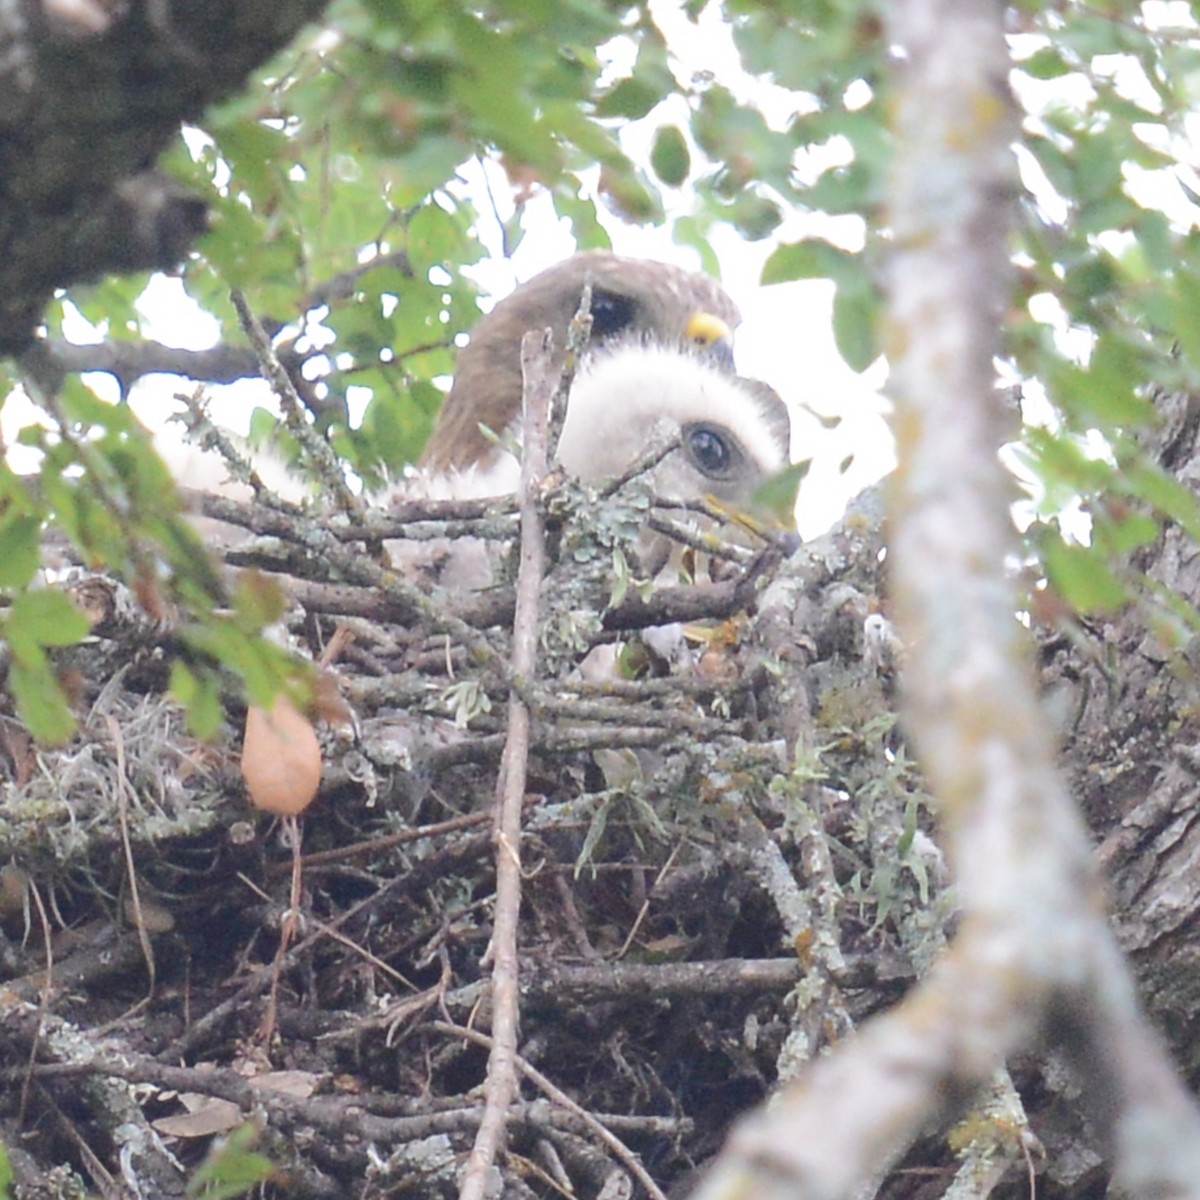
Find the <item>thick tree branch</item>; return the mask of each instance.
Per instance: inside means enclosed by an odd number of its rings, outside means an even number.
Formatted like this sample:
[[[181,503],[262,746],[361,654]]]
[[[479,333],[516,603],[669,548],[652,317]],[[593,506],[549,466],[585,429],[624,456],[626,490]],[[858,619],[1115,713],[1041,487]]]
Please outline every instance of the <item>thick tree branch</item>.
[[[260,377],[257,355],[249,347],[221,344],[206,350],[191,350],[168,346],[152,341],[76,344],[57,339],[35,341],[21,357],[21,366],[33,376],[45,392],[56,391],[67,374],[98,371],[111,374],[126,393],[141,378],[154,374],[170,374],[204,383],[229,384],[242,379]],[[288,368],[299,367],[298,361]]]
[[[77,6],[74,12],[94,15],[91,23],[49,15],[67,10],[31,2],[0,6],[0,94],[6,98],[0,109],[0,354],[18,353],[27,347],[52,290],[108,273],[171,267],[179,262],[205,225],[205,204],[151,167],[177,133],[181,121],[197,117],[206,106],[238,90],[250,72],[283,46],[324,7],[324,0],[220,0],[202,5],[175,5],[148,0],[131,0],[129,4]]]
[[[1200,1120],[1138,1009],[1134,988],[1101,911],[1090,847],[1055,760],[1056,748],[1040,708],[1026,632],[1015,619],[1019,599],[1006,565],[1019,551],[1009,512],[1011,486],[996,456],[1001,443],[992,367],[1010,275],[1008,235],[1017,180],[1011,147],[1016,131],[1001,7],[990,0],[907,0],[892,7],[892,41],[901,51],[892,198],[891,345],[899,465],[893,481],[891,574],[897,622],[910,654],[905,681],[907,724],[941,808],[965,920],[953,948],[908,1000],[816,1066],[764,1113],[738,1129],[724,1163],[700,1194],[706,1200],[846,1197],[894,1161],[926,1123],[971,1096],[1010,1055],[1043,1034],[1067,1049],[1084,1078],[1083,1098],[1111,1140],[1122,1181],[1132,1195],[1197,1196]]]

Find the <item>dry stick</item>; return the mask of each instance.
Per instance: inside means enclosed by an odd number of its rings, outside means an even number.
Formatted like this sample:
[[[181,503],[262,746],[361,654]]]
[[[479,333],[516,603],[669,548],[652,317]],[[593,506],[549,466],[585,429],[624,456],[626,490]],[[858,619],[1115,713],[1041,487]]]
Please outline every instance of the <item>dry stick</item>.
[[[339,509],[355,517],[361,518],[364,508],[362,500],[354,495],[347,485],[341,464],[327,443],[306,419],[304,406],[289,376],[276,355],[269,338],[240,290],[234,289],[230,294],[241,324],[259,360],[264,379],[269,383],[279,402],[287,427],[303,448],[327,485]]]
[[[174,1045],[178,1053],[185,1053],[203,1043],[218,1026],[243,1009],[249,997],[255,996],[271,979],[271,967],[262,967],[257,969],[229,996],[211,1009],[191,1026]],[[289,950],[285,965],[289,967],[300,961],[300,957],[334,930],[348,924],[381,900],[384,894],[410,886],[413,880],[413,873],[395,876],[373,893],[360,900],[331,920],[317,927]],[[485,853],[482,835],[475,835],[481,844],[477,847],[469,844],[460,848],[463,856]],[[434,853],[425,863],[436,867],[440,854]]]
[[[284,965],[288,950],[293,943],[299,924],[299,911],[302,900],[302,861],[301,857],[302,827],[298,816],[290,814],[282,817],[282,828],[292,851],[289,903],[281,921],[279,941],[274,959],[266,1008],[256,1034],[264,1049],[269,1050],[277,1029],[278,999]]]
[[[343,934],[330,924],[317,919],[310,914],[306,914],[305,925],[315,932],[339,943],[383,974],[415,993],[420,991],[417,985],[351,938]],[[292,874],[292,888],[289,901],[291,914],[298,913],[298,907],[301,896],[297,888],[297,865],[294,851],[293,858],[287,865]],[[273,897],[239,871],[237,878],[267,905],[274,905]],[[298,846],[298,841],[293,840],[293,845]],[[303,868],[303,859],[299,865]]]
[[[229,433],[213,423],[205,408],[205,387],[199,386],[190,393],[176,392],[174,398],[184,405],[184,412],[179,418],[187,433],[187,440],[203,451],[219,453],[230,478],[244,483],[252,489],[256,505],[265,505],[270,508],[282,508],[286,511],[295,511],[295,506],[286,504],[264,483],[250,459],[236,447]]]
[[[483,824],[490,818],[490,814],[482,812],[467,814],[440,822],[403,831],[329,850],[313,852],[303,857],[302,864],[306,870],[328,863],[341,863],[359,857],[377,856],[390,849],[418,840],[438,837]],[[267,878],[271,879],[294,870],[292,861],[270,865],[267,871]]]
[[[41,1047],[41,1041],[49,1011],[54,983],[54,961],[50,920],[40,893],[32,878],[29,883],[29,894],[38,913],[45,950],[45,972],[43,983],[38,992],[37,1029],[35,1036],[31,1038],[29,1060],[23,1076],[17,1116],[18,1128],[24,1127],[29,1104],[35,1062]]]
[[[119,723],[111,714],[104,718],[114,746],[117,765],[117,810],[123,855],[126,868],[132,913],[147,969],[149,992],[127,1015],[137,1011],[152,998],[156,984],[156,962],[151,941],[142,910],[140,891],[129,831],[129,796],[132,790],[126,771],[124,739]]]
[[[588,1129],[600,1140],[640,1183],[652,1200],[666,1200],[665,1196],[645,1170],[638,1157],[597,1118],[581,1106],[532,1065],[518,1056],[514,1056],[515,1067],[550,1099],[580,1119]],[[494,1040],[470,1028],[442,1021],[429,1022],[429,1027],[439,1032],[458,1037],[494,1049]]]
[[[1040,712],[1028,639],[1013,615],[1020,605],[1004,563],[1019,550],[1008,507],[1012,488],[999,463],[993,365],[1011,277],[1008,236],[1018,183],[1012,147],[1020,132],[1009,93],[1003,6],[992,0],[899,0],[889,8],[889,43],[899,48],[892,193],[891,341],[899,465],[893,483],[891,571],[897,623],[908,648],[905,719],[940,807],[957,874],[964,921],[953,946],[901,1006],[868,1023],[737,1129],[717,1169],[696,1194],[696,1200],[839,1200],[888,1167],[927,1124],[973,1093],[1009,1055],[1044,1035],[1068,1052],[1083,1084],[1079,1097],[1114,1148],[1121,1192],[1173,1200],[1200,1196],[1200,1117],[1139,1008],[1131,978],[1103,916],[1088,839],[1055,763],[1050,724]]]
[[[492,1040],[485,1087],[485,1109],[463,1177],[459,1200],[483,1200],[494,1160],[504,1132],[508,1108],[516,1093],[516,1051],[519,1008],[517,938],[521,893],[520,832],[530,738],[530,713],[514,685],[508,701],[508,734],[498,779],[495,829],[497,870],[495,915],[491,948],[493,1003]],[[520,552],[512,646],[512,673],[516,681],[528,685],[535,673],[541,580],[544,572],[545,547],[537,493],[547,469],[548,412],[558,379],[551,367],[550,331],[527,333],[522,340],[521,357],[524,386],[524,442],[520,488]]]

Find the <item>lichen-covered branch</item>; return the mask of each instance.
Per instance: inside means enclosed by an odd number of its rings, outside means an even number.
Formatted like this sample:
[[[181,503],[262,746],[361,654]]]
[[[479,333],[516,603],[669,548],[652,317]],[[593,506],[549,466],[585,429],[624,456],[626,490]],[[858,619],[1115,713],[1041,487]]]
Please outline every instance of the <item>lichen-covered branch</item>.
[[[1123,1184],[1135,1195],[1196,1195],[1200,1120],[1139,1012],[1133,987],[1101,911],[1090,849],[1055,759],[1056,747],[1040,708],[1028,635],[1015,617],[1019,602],[1007,563],[1019,548],[1009,514],[1010,484],[996,457],[1000,442],[993,369],[1010,275],[1008,234],[1016,191],[1015,110],[1009,97],[1002,7],[989,0],[906,0],[891,7],[891,39],[898,48],[889,330],[899,463],[892,485],[891,579],[897,624],[908,651],[904,681],[906,724],[938,802],[959,885],[964,921],[952,949],[901,1007],[870,1024],[736,1132],[724,1162],[700,1193],[704,1200],[844,1197],[888,1167],[925,1125],[971,1096],[1010,1054],[1044,1034],[1067,1048],[1084,1077],[1083,1095],[1100,1127],[1109,1132]]]
[[[539,493],[548,465],[547,427],[558,374],[552,369],[549,331],[527,333],[520,348],[524,386],[524,446],[522,458],[520,498],[521,534],[512,656],[513,686],[509,697],[507,738],[497,783],[495,836],[496,846],[496,915],[491,945],[493,1018],[483,1118],[465,1171],[459,1200],[481,1200],[488,1190],[488,1177],[504,1131],[508,1106],[516,1093],[516,1054],[519,1002],[517,940],[521,893],[521,818],[530,749],[531,714],[520,694],[521,685],[533,680],[538,660],[539,598],[545,566],[543,519],[539,510]]]

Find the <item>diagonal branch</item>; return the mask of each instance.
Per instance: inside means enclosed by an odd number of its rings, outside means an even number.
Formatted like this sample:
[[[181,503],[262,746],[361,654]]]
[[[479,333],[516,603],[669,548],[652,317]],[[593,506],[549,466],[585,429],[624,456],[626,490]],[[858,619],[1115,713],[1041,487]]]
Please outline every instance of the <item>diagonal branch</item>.
[[[891,7],[891,42],[900,48],[891,208],[896,243],[891,265],[890,343],[899,463],[892,485],[891,577],[897,623],[910,653],[905,678],[906,721],[941,809],[944,833],[956,867],[964,920],[953,947],[905,1002],[819,1063],[763,1113],[740,1126],[720,1167],[700,1193],[702,1200],[752,1195],[761,1200],[847,1197],[894,1161],[926,1125],[971,1097],[1010,1055],[1043,1037],[1066,1048],[1085,1084],[1082,1094],[1111,1144],[1122,1183],[1131,1195],[1200,1196],[1200,1119],[1140,1012],[1130,978],[1101,910],[1090,846],[1058,768],[1050,726],[1040,711],[1027,633],[1015,618],[1019,598],[1007,566],[1018,550],[1009,511],[1010,483],[996,456],[1001,442],[993,369],[1011,274],[1008,237],[1017,182],[1011,146],[1018,128],[1008,89],[1002,6],[991,0],[904,0]]]

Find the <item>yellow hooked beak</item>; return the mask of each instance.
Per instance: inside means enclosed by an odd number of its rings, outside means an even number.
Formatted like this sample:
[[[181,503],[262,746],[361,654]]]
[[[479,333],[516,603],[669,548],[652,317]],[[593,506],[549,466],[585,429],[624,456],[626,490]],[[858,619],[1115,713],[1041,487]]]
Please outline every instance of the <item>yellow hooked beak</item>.
[[[709,355],[723,368],[730,371],[734,370],[733,349],[733,332],[725,321],[711,313],[700,311],[693,314],[689,320],[685,329],[685,335],[689,341]]]

